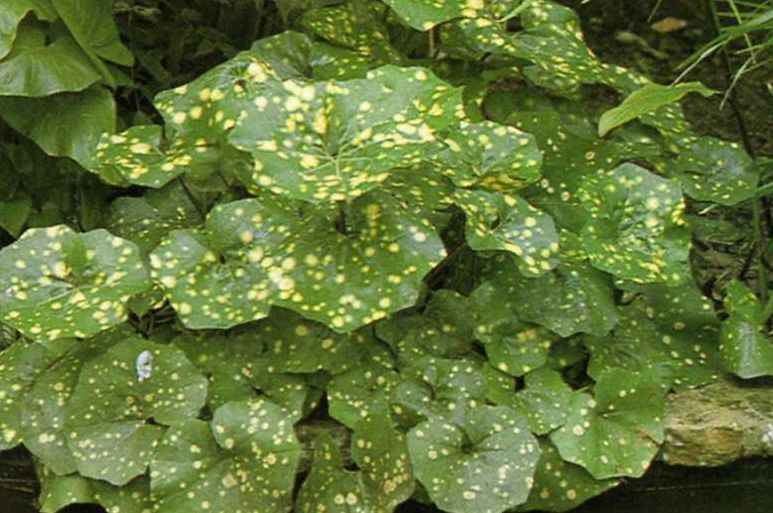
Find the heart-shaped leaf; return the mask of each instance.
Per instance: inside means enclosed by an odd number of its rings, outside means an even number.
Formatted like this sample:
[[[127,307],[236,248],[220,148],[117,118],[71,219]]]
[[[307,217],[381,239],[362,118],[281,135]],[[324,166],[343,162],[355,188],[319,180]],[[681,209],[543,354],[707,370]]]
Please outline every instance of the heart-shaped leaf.
[[[551,434],[550,439],[555,444],[564,460],[585,467],[597,480],[620,476],[639,477],[646,471],[663,440],[664,399],[658,378],[651,373],[635,373],[621,369],[610,369],[600,376],[595,387],[595,399],[583,392],[576,393],[572,401],[567,421],[561,428]]]
[[[452,513],[478,513],[483,512],[500,513],[526,501],[533,483],[533,477],[540,452],[537,440],[528,431],[525,421],[509,408],[503,407],[480,406],[470,410],[461,425],[450,423],[439,417],[433,417],[412,429],[408,435],[408,445],[415,474],[437,506]]]
[[[0,319],[32,338],[42,337],[51,340],[66,337],[87,337],[125,321],[127,316],[126,303],[132,295],[148,290],[150,283],[137,247],[132,243],[112,235],[103,229],[78,234],[64,224],[43,228],[28,229],[17,242],[0,250]]]
[[[585,225],[581,233],[583,244],[593,265],[620,278],[631,280],[637,283],[667,283],[673,285],[679,284],[686,274],[689,242],[689,233],[684,218],[684,203],[679,185],[670,180],[662,178],[634,164],[624,164],[609,172],[604,172],[587,180],[579,193],[592,221]]]

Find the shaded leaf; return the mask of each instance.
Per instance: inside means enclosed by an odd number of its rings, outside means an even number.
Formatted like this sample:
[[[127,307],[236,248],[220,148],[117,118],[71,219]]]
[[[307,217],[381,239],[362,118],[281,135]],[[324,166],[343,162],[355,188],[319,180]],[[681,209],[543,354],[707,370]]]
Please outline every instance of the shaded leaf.
[[[719,350],[721,359],[725,369],[745,379],[768,375],[773,375],[773,342],[766,336],[764,327],[766,320],[763,305],[759,304],[756,298],[749,288],[735,279],[727,288],[725,300],[725,306],[730,316],[722,324]]]
[[[470,410],[461,425],[452,424],[439,417],[433,417],[412,429],[408,435],[408,445],[415,474],[437,506],[452,513],[479,513],[483,511],[499,513],[526,501],[533,482],[533,477],[540,451],[537,440],[529,433],[524,420],[508,408],[502,407],[479,406]]]

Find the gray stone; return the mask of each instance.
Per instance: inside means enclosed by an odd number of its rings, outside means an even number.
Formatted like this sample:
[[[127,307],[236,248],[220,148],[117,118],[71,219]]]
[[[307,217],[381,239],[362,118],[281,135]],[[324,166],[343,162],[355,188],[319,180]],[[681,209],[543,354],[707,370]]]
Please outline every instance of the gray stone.
[[[745,382],[726,380],[721,380],[707,386],[670,395],[667,400],[665,427],[665,441],[660,454],[661,459],[668,464],[694,466],[721,466],[743,458],[773,456],[773,388],[770,381]]]

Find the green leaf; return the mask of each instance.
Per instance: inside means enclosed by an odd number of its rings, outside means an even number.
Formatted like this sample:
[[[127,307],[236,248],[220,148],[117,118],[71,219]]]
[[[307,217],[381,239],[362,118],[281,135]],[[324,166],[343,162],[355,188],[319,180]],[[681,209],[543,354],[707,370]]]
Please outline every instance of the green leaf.
[[[598,133],[601,138],[615,128],[637,118],[643,114],[652,112],[665,105],[676,103],[689,93],[699,93],[706,98],[716,93],[699,82],[688,82],[667,86],[653,83],[649,83],[632,93],[618,106],[605,112],[601,117],[598,127]]]
[[[400,18],[413,28],[422,31],[430,30],[437,25],[461,16],[475,17],[477,10],[484,9],[484,2],[480,0],[384,0],[384,2],[392,8]]]
[[[62,340],[57,345],[49,346],[39,343],[16,342],[0,353],[0,400],[0,450],[6,450],[14,447],[22,442],[22,433],[21,426],[23,407],[23,403],[35,383],[48,367],[62,357],[75,342],[71,340]]]
[[[621,369],[611,369],[600,376],[595,387],[595,399],[583,392],[576,393],[572,401],[567,421],[561,428],[551,434],[550,439],[555,444],[564,460],[582,466],[597,479],[605,479],[618,476],[640,477],[647,470],[663,439],[664,400],[659,381],[652,373],[634,373]]]
[[[408,435],[408,445],[415,475],[438,507],[452,513],[479,513],[484,511],[498,513],[522,503],[527,499],[540,452],[537,440],[529,433],[524,420],[507,407],[480,406],[469,411],[462,425],[454,425],[438,417],[433,417],[412,429]]]
[[[37,0],[6,0],[0,8],[0,61],[12,50],[17,34],[18,27],[22,20],[26,16],[32,11],[38,19],[45,20],[49,20],[57,14],[50,12],[51,6],[46,5],[47,2],[41,2]]]
[[[506,405],[510,406],[516,411],[521,412],[525,415],[531,432],[538,435],[543,435],[555,430],[564,425],[568,417],[568,412],[573,393],[570,387],[564,382],[560,373],[547,367],[543,367],[528,373],[525,377],[525,389],[518,391]]]
[[[0,251],[0,319],[32,338],[42,337],[51,340],[66,337],[87,337],[125,321],[127,316],[126,303],[131,295],[148,290],[150,283],[137,247],[132,243],[101,230],[78,234],[63,224],[43,229],[39,228],[27,230],[18,241]]]
[[[0,201],[0,227],[14,237],[18,238],[24,227],[32,211],[32,201],[30,197],[25,195],[20,195],[19,197],[6,201]]]
[[[428,158],[439,143],[436,133],[450,125],[461,107],[459,90],[451,87],[424,69],[385,66],[370,72],[365,79],[311,83],[294,80],[267,83],[265,90],[250,103],[229,135],[229,140],[239,149],[251,153],[255,159],[255,166],[249,190],[254,193],[265,187],[276,193],[312,202],[352,200],[377,187],[389,178],[395,168],[410,166]]]
[[[88,169],[108,183],[121,186],[134,185],[156,188],[161,188],[182,173],[192,173],[191,168],[213,168],[219,157],[219,152],[207,146],[204,140],[199,148],[201,152],[182,145],[169,147],[162,143],[162,127],[155,125],[133,126],[120,134],[103,134],[96,148],[96,154]]]
[[[38,471],[41,489],[38,501],[41,513],[55,513],[73,504],[99,504],[108,511],[119,511],[123,513],[146,513],[152,509],[152,505],[149,495],[149,482],[145,477],[134,480],[124,486],[116,487],[104,481],[89,479],[76,474],[61,476],[54,474],[47,466]]]
[[[225,328],[267,316],[270,303],[292,309],[307,318],[321,322],[338,332],[348,332],[413,304],[418,296],[422,278],[445,254],[442,244],[426,221],[409,214],[392,199],[382,194],[372,194],[357,200],[346,207],[347,234],[341,233],[331,221],[330,212],[283,200],[264,193],[260,197],[217,206],[208,216],[205,231],[174,231],[151,255],[152,277],[161,284],[184,323],[191,328]],[[221,291],[215,295],[197,291]]]
[[[209,382],[208,389],[207,404],[213,411],[228,402],[250,400],[260,397],[270,400],[285,409],[289,419],[296,423],[316,406],[318,398],[313,395],[306,377],[279,372],[265,353],[265,344],[260,334],[249,326],[243,330],[231,333],[227,336],[181,335],[174,338],[172,343],[183,350],[191,361],[208,377]]]
[[[667,283],[673,285],[679,284],[687,273],[689,242],[689,234],[684,217],[685,206],[679,185],[670,180],[662,178],[634,164],[626,163],[608,172],[603,172],[594,177],[589,177],[579,193],[591,219],[583,228],[580,235],[593,266],[623,279],[631,280],[636,283]]]
[[[764,306],[759,303],[752,291],[740,281],[734,280],[728,285],[724,302],[730,317],[722,323],[719,351],[724,368],[744,379],[748,379],[768,375],[773,375],[773,343],[765,333],[765,321]]]
[[[541,454],[534,477],[534,486],[529,496],[528,501],[520,506],[516,511],[530,511],[535,510],[551,512],[561,512],[573,510],[588,499],[598,495],[618,485],[621,480],[615,479],[597,480],[580,466],[564,461],[554,445],[546,439],[540,439]]]
[[[151,463],[151,494],[155,507],[164,511],[210,511],[214,513],[233,513],[237,511],[283,512],[290,508],[295,475],[301,454],[301,447],[292,429],[292,423],[280,407],[268,401],[259,400],[230,402],[216,410],[211,425],[199,420],[189,420],[170,429],[162,439]]]
[[[447,148],[435,157],[435,164],[440,172],[449,177],[457,187],[480,188],[496,191],[517,190],[539,179],[542,156],[533,137],[513,127],[486,121],[479,123],[462,122],[458,129],[451,130],[444,141]]]
[[[611,280],[604,274],[583,263],[565,262],[552,271],[539,277],[531,278],[522,276],[507,259],[496,258],[485,275],[488,286],[497,290],[491,301],[502,301],[508,303],[519,319],[544,326],[563,337],[568,337],[576,333],[607,334],[617,322],[617,313],[613,298],[613,290]],[[477,294],[484,294],[483,289]]]
[[[715,380],[719,373],[716,357],[717,335],[717,321],[713,314],[711,302],[694,289],[670,289],[660,285],[657,290],[646,291],[651,300],[646,302],[639,300],[619,310],[619,323],[609,336],[586,338],[585,344],[592,355],[587,373],[596,379],[609,369],[622,368],[634,373],[645,372],[658,376],[664,389],[680,389],[699,386]]]
[[[84,364],[67,407],[66,427],[68,435],[67,443],[75,459],[78,471],[82,476],[105,480],[116,485],[122,485],[145,472],[164,429],[158,424],[175,425],[197,416],[206,399],[207,381],[188,360],[181,350],[167,345],[161,345],[139,338],[128,338]],[[153,418],[154,424],[146,423]]]
[[[668,171],[678,178],[686,193],[697,200],[714,202],[723,205],[734,205],[753,196],[757,188],[759,177],[753,169],[753,161],[737,143],[730,143],[710,137],[700,137],[690,140],[686,139],[680,142],[682,148],[676,159],[668,162]]]
[[[48,363],[44,372],[37,377],[26,393],[24,406],[18,405],[21,418],[21,432],[26,448],[48,469],[58,475],[64,475],[78,471],[76,461],[67,443],[69,433],[64,422],[69,414],[68,405],[84,365],[102,355],[116,344],[133,335],[130,330],[120,327],[104,332],[95,337],[77,342],[73,339],[65,339],[47,343],[49,351],[56,351],[59,357]]]
[[[146,191],[142,197],[122,196],[115,199],[110,205],[107,223],[107,227],[111,233],[131,241],[137,245],[143,254],[149,254],[172,229],[192,227],[200,221],[199,213],[180,183],[175,180],[160,189],[153,189]]]
[[[441,417],[455,423],[462,423],[469,410],[482,402],[486,395],[486,384],[482,372],[482,365],[480,361],[468,359],[464,360],[429,357],[424,357],[416,360],[409,366],[400,370],[403,381],[394,388],[391,395],[392,411],[403,425],[414,425],[425,418]]]
[[[340,451],[330,434],[324,433],[315,440],[315,456],[311,471],[302,486],[296,504],[296,509],[299,513],[336,512],[391,513],[397,505],[409,498],[413,492],[414,484],[404,435],[393,428],[388,417],[383,415],[376,418],[368,418],[358,422],[352,446],[352,454],[359,467],[357,471],[346,470]]]
[[[335,376],[328,384],[326,388],[329,415],[352,430],[361,419],[368,418],[380,411],[389,411],[389,399],[392,391],[400,381],[400,377],[391,367],[391,362],[373,360],[363,361],[356,367],[345,373]]]
[[[0,96],[42,97],[62,92],[75,92],[84,90],[101,79],[100,75],[87,56],[70,35],[64,34],[57,37],[48,45],[43,37],[34,41],[22,33],[33,29],[23,24],[20,28],[16,44],[24,37],[25,47],[15,48],[7,58],[0,63]]]
[[[467,242],[474,251],[504,250],[515,255],[519,270],[526,276],[539,276],[551,270],[557,265],[558,235],[552,218],[520,197],[507,194],[499,194],[476,190],[457,190],[454,196],[454,202],[465,212],[467,219],[465,234]]]
[[[13,128],[31,139],[49,155],[70,157],[84,166],[89,164],[102,133],[111,133],[115,132],[116,116],[116,109],[112,93],[102,86],[93,86],[79,93],[62,93],[40,98],[10,97],[0,97],[0,111],[4,120]]]
[[[381,2],[370,0],[360,0],[333,6],[320,8],[307,11],[300,19],[299,25],[312,35],[325,40],[336,47],[352,50],[356,55],[371,61],[371,67],[387,64],[399,64],[403,57],[392,47],[389,41],[389,32],[384,20],[388,11]]]
[[[118,29],[113,19],[113,11],[111,3],[100,0],[50,0],[70,32],[80,45],[94,60],[103,59],[124,66],[130,66],[134,65],[134,59],[130,51],[122,44]],[[89,16],[84,16],[84,11]],[[107,79],[113,78],[108,75]]]

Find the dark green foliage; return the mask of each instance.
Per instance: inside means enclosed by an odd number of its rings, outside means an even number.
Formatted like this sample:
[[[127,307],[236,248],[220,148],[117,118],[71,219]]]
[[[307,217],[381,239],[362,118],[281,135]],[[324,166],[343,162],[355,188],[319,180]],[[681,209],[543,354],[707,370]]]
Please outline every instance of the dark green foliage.
[[[390,512],[413,497],[450,512],[564,511],[647,469],[663,440],[663,397],[671,390],[703,385],[727,370],[743,378],[773,374],[773,349],[765,331],[771,308],[736,281],[727,288],[725,321],[695,284],[690,263],[691,242],[721,223],[701,213],[733,207],[742,211],[761,181],[752,159],[734,144],[694,134],[676,101],[689,91],[709,94],[701,85],[661,86],[638,74],[601,62],[585,44],[575,12],[550,0],[222,0],[115,2],[59,0],[10,0],[0,6],[0,403],[0,450],[23,444],[36,458],[44,513],[87,501],[130,513]],[[711,203],[696,214],[695,201]]]

